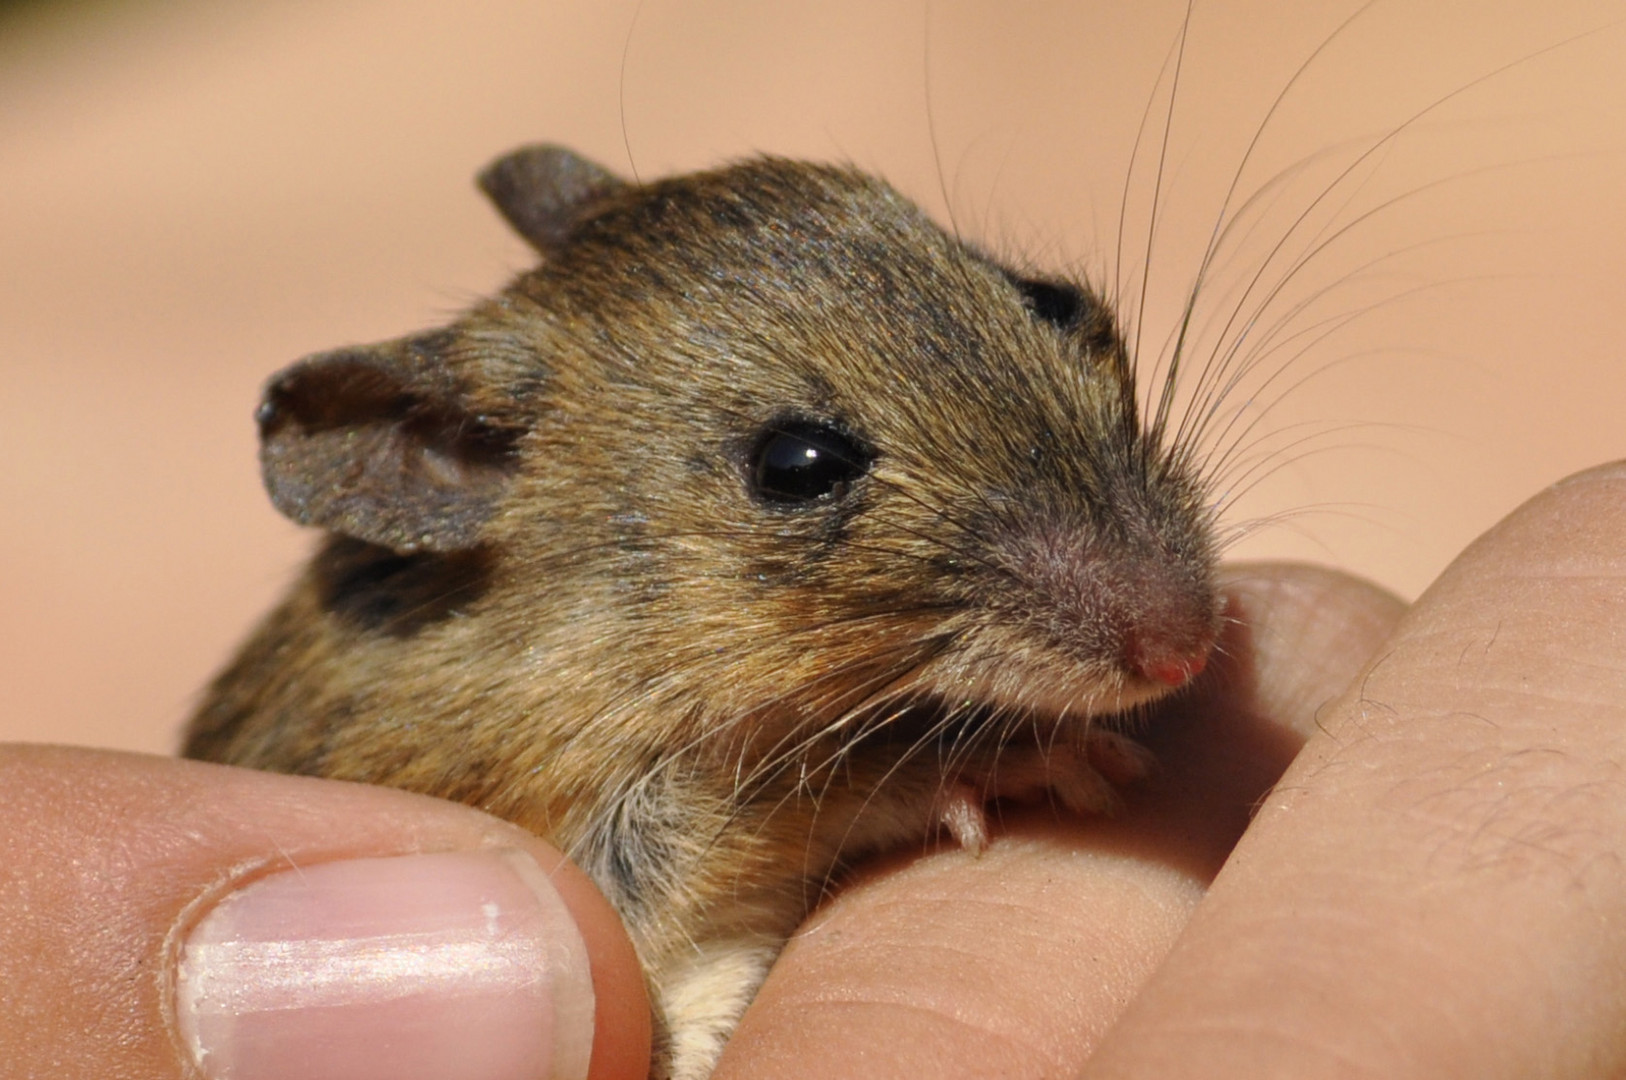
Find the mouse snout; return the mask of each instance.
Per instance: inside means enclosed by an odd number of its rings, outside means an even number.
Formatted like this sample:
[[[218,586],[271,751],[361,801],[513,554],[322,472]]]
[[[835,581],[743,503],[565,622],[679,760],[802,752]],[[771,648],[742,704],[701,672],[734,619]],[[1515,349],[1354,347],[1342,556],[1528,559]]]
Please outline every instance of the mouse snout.
[[[1161,627],[1131,628],[1126,634],[1122,661],[1126,669],[1146,680],[1176,689],[1197,677],[1205,669],[1213,641],[1205,636],[1168,634]]]
[[[1113,621],[1119,648],[1119,660],[1126,671],[1146,681],[1170,688],[1178,688],[1195,678],[1205,669],[1215,638],[1212,590],[1204,582],[1194,581],[1174,567],[1153,565],[1149,567],[1125,567]]]
[[[1166,689],[1178,688],[1196,678],[1205,668],[1217,634],[1216,600],[1205,562],[1167,550],[1163,545],[1105,542],[1090,529],[1042,527],[1011,534],[1003,551],[1011,577],[1025,586],[1025,619],[1057,647],[1083,660],[1112,665],[1136,682]]]

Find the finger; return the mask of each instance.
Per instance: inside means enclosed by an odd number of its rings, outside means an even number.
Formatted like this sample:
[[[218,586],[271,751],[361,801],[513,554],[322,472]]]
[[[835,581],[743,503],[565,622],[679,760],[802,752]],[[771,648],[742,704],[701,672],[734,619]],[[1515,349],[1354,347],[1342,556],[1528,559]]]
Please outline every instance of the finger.
[[[1400,619],[1406,606],[1391,594],[1367,582],[1335,571],[1298,564],[1244,564],[1226,568],[1221,582],[1227,599],[1228,630],[1220,642],[1214,670],[1188,692],[1173,699],[1152,719],[1143,739],[1160,766],[1152,783],[1129,791],[1127,811],[1110,827],[1130,837],[1145,861],[1177,867],[1205,886],[1219,870],[1250,823],[1259,803],[1317,729],[1319,711],[1348,685]]]
[[[1321,718],[1321,728],[1264,807],[1167,961],[1111,1034],[1087,1075],[1094,1077],[1605,1077],[1626,1070],[1626,793],[1621,774],[1626,689],[1626,468],[1616,465],[1580,475],[1541,494],[1470,547],[1415,606],[1361,680]]]
[[[1157,774],[1130,794],[1128,808],[1115,819],[1066,822],[1046,810],[1006,818],[1004,832],[979,858],[948,849],[875,867],[833,900],[793,939],[725,1053],[716,1077],[1055,1076],[1074,1072],[1173,941],[1262,794],[1296,751],[1316,707],[1346,683],[1400,612],[1398,601],[1352,578],[1303,567],[1259,566],[1239,570],[1228,583],[1233,621],[1199,694],[1154,719],[1146,737],[1160,754]]]
[[[528,834],[464,807],[389,790],[143,756],[40,747],[0,748],[0,786],[7,808],[0,846],[0,922],[0,1052],[9,1074],[75,1078],[196,1076],[191,1059],[200,1057],[204,1077],[365,1077],[582,1077],[590,1053],[592,1080],[633,1080],[648,1070],[648,1011],[635,958],[617,919],[584,876]]]

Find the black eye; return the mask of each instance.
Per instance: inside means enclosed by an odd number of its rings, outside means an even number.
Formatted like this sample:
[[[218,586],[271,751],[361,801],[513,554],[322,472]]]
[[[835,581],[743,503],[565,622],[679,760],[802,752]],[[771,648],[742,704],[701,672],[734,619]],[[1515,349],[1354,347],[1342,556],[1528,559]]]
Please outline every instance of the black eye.
[[[754,493],[766,501],[783,504],[807,503],[845,494],[851,482],[868,471],[874,456],[854,439],[830,424],[803,420],[789,420],[770,425],[759,438],[750,460],[750,478]]]
[[[1086,298],[1081,289],[1071,285],[1034,279],[1013,278],[1012,282],[1022,294],[1028,306],[1036,316],[1065,332],[1076,329],[1083,320],[1086,307]]]

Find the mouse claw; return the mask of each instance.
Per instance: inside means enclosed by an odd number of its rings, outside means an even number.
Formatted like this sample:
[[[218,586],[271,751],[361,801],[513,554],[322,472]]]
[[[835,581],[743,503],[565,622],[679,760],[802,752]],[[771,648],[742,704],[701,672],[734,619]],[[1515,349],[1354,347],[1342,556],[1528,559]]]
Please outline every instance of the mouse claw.
[[[1092,729],[1052,746],[1021,751],[1007,746],[978,786],[961,782],[967,793],[951,797],[943,814],[964,813],[952,806],[956,797],[978,808],[978,820],[986,829],[986,811],[981,808],[989,801],[1035,804],[1048,801],[1074,814],[1113,815],[1123,806],[1119,789],[1147,777],[1156,766],[1153,755],[1133,739],[1111,730]],[[959,834],[952,824],[949,831]]]
[[[1097,728],[1090,731],[1085,739],[1083,749],[1088,766],[1115,786],[1122,786],[1147,778],[1155,768],[1155,756],[1138,742],[1120,733]]]
[[[1121,808],[1121,799],[1112,777],[1099,770],[1089,756],[1058,750],[1050,752],[1043,763],[1045,773],[1044,794],[1073,814],[1112,816]]]
[[[937,814],[939,823],[963,849],[973,856],[980,856],[990,840],[984,793],[969,783],[958,781],[953,783],[941,794]]]

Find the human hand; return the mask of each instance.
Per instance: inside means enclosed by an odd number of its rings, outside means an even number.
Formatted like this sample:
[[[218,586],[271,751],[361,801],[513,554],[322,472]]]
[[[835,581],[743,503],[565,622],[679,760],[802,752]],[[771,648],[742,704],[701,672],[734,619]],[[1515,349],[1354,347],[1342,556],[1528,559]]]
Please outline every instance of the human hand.
[[[649,1014],[637,961],[613,912],[579,871],[529,834],[465,807],[380,788],[128,754],[17,745],[0,749],[0,796],[6,806],[0,844],[0,1075],[92,1080],[197,1076],[188,1066],[194,1041],[209,1051],[207,1075],[284,1080],[386,1076],[392,1080],[578,1077],[591,1047],[591,1080],[640,1080],[648,1070]],[[246,1013],[238,1024],[219,1023],[221,1006]],[[248,957],[227,936],[250,939]],[[190,970],[176,991],[176,969]]]
[[[348,864],[364,875],[352,898],[374,920],[386,918],[408,883],[377,893],[367,876],[413,869],[413,859],[376,858],[416,852],[523,850],[547,869],[588,946],[597,996],[593,1080],[644,1076],[648,1010],[634,960],[612,913],[582,877],[531,836],[462,807],[384,789],[133,755],[38,747],[0,749],[0,791],[6,792],[8,829],[0,834],[0,984],[7,987],[7,1008],[0,1010],[0,1046],[15,1075],[180,1077],[185,1074],[192,1024],[180,1023],[175,977],[183,941],[236,886],[280,873],[303,887]],[[1027,904],[1033,874],[1052,874],[1056,857],[1093,853],[1026,914],[1033,933],[1089,932],[1122,977],[1147,968],[1160,954],[1243,826],[1248,802],[1282,769],[1293,742],[1265,724],[1217,726],[1193,706],[1153,731],[1164,766],[1157,784],[1130,794],[1136,804],[1118,820],[1063,826],[1048,812],[1018,822],[979,860],[954,851],[882,867],[814,925],[855,912],[867,940],[900,928],[874,901],[896,894],[907,914],[969,872],[972,900],[937,897],[939,932],[965,928],[964,915],[994,914],[990,943],[1011,930],[997,905],[1002,894]],[[1254,635],[1297,622],[1322,594],[1347,613],[1325,629],[1334,640],[1377,638],[1399,605],[1368,588],[1321,571],[1259,571],[1243,589]],[[902,995],[979,989],[988,1022],[1022,1015],[1022,987],[1033,988],[1018,965],[969,972],[933,964],[931,944],[906,936],[889,947],[880,966],[814,969],[825,995],[888,973]],[[778,974],[745,1027],[747,1045],[804,1065],[835,1062],[837,1075],[859,1054],[900,1047],[883,1010],[880,1027],[835,1016],[822,1048],[782,1042],[787,1006]],[[229,1063],[235,1076],[319,1076],[309,1057],[293,1065],[322,1018],[263,1008],[257,1046],[215,1047],[214,1069]],[[1271,693],[1270,715],[1299,715],[1346,676],[1357,659],[1351,655],[1297,687],[1304,670],[1288,660],[1260,669],[1262,689],[1216,685],[1208,697],[1253,703]],[[498,1049],[502,1040],[472,1029],[454,994],[427,999],[412,1021],[426,1042],[415,1058],[430,1076],[435,1045]],[[1089,1008],[1048,1016],[1069,1046],[1088,1047],[1111,1017],[1111,1000],[1079,996]],[[334,1054],[369,1053],[391,1017],[362,1005],[341,1021]],[[1295,636],[1259,644],[1262,660],[1320,653]],[[830,1011],[794,1007],[790,1034],[817,1032]],[[809,944],[828,942],[810,930],[792,951],[791,969],[805,977]],[[1167,795],[1175,782],[1218,785],[1218,790],[1187,789],[1189,806]],[[1076,967],[1051,974],[1087,986],[1100,981]],[[537,1025],[520,1011],[502,1028],[521,1035]],[[1249,643],[1235,633],[1227,647],[1249,656]],[[445,868],[418,862],[433,886]],[[548,1003],[521,997],[520,1006],[546,1014]],[[969,1074],[987,1071],[970,1055],[961,1061]],[[351,996],[368,997],[365,978]]]
[[[1619,1076],[1626,1056],[1626,796],[1621,777],[1626,680],[1626,466],[1586,472],[1542,493],[1465,551],[1410,611],[1360,583],[1326,572],[1259,566],[1233,579],[1237,623],[1201,686],[1158,716],[1146,739],[1162,766],[1116,820],[1064,824],[1043,813],[1023,816],[978,859],[948,851],[879,868],[833,901],[792,941],[725,1055],[717,1078],[982,1076],[1189,1077]]]
[[[1087,1076],[1610,1075],[1618,1054],[1620,848],[1626,832],[1612,740],[1626,692],[1611,660],[1626,468],[1589,472],[1542,495],[1468,551],[1402,621],[1396,600],[1330,572],[1267,566],[1235,571],[1229,655],[1147,732],[1161,768],[1117,820],[1066,823],[1043,811],[1020,814],[979,860],[952,850],[878,865],[818,914],[792,943],[725,1056],[718,1076],[1063,1075],[1088,1067]],[[0,756],[0,786],[11,804],[0,909],[0,983],[9,989],[0,1040],[21,1075],[177,1077],[185,1059],[165,998],[180,930],[245,870],[385,854],[515,847],[553,871],[553,857],[531,838],[465,809],[384,790],[139,757],[25,748]],[[641,1076],[648,1017],[631,953],[602,902],[573,870],[550,875],[586,942],[597,996],[593,1080]],[[1376,650],[1376,659],[1347,695],[1321,708]]]

